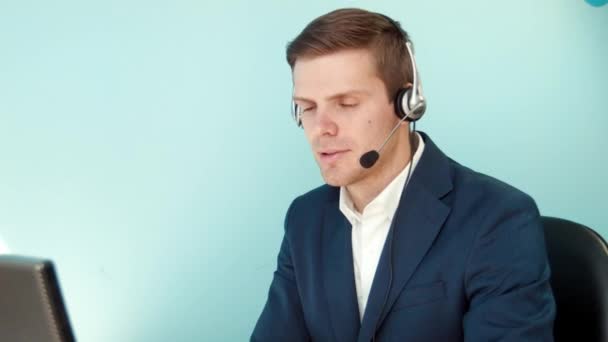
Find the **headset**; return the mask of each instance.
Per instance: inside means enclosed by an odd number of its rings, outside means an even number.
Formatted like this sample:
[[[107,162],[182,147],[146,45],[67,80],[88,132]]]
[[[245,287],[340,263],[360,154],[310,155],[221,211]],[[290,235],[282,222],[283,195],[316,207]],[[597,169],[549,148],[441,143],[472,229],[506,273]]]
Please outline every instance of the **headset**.
[[[412,86],[407,88],[400,88],[395,96],[394,102],[395,108],[395,113],[401,121],[406,120],[410,122],[418,121],[422,117],[425,112],[427,104],[426,99],[423,94],[422,85],[415,58],[411,41],[409,40],[408,35],[401,27],[398,22],[383,14],[378,14],[383,17],[398,31],[406,46],[410,59],[413,76]],[[292,99],[291,114],[298,127],[302,128],[301,113],[301,108]]]

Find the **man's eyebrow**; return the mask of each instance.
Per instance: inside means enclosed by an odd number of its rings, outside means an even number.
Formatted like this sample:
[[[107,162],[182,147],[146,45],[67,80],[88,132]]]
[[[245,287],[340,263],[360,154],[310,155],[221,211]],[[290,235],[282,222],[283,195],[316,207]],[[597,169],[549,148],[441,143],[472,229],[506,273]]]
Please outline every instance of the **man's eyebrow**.
[[[293,100],[295,101],[299,101],[308,102],[314,103],[314,101],[310,99],[298,96],[293,96]]]
[[[369,93],[368,91],[362,90],[352,90],[344,92],[343,92],[332,95],[326,98],[326,100],[333,100],[350,96],[361,95],[368,95]],[[299,96],[293,96],[293,100],[301,101],[306,102],[315,103],[315,101],[311,99]]]

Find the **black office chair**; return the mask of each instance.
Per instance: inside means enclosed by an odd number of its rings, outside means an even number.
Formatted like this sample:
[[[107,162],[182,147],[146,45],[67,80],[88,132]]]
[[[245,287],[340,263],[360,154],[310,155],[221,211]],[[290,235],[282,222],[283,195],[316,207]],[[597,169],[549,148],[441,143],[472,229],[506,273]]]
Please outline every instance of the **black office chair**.
[[[577,223],[562,219],[550,217],[542,217],[550,266],[552,271],[551,284],[556,302],[557,311],[554,332],[555,342],[561,341],[608,342],[608,246],[601,236],[590,228]]]

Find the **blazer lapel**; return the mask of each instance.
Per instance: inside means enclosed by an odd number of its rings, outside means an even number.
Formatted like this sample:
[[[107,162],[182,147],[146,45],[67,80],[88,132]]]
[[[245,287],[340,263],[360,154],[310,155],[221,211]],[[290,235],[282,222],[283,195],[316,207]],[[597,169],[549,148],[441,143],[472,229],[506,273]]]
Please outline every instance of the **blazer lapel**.
[[[353,268],[351,232],[351,228],[349,223],[339,210],[337,203],[333,202],[326,205],[322,237],[322,246],[323,277],[328,306],[328,311],[330,315],[330,322],[334,332],[335,340],[340,341],[354,341],[359,333],[360,324]]]
[[[422,134],[425,139],[425,150],[411,178],[402,195],[399,206],[393,220],[374,278],[370,294],[361,326],[358,341],[370,341],[404,287],[433,243],[451,209],[440,200],[452,187],[449,169],[448,160],[426,135]],[[389,267],[389,255],[388,246],[392,237],[392,268]],[[391,276],[392,269],[392,281],[387,298],[387,292]]]

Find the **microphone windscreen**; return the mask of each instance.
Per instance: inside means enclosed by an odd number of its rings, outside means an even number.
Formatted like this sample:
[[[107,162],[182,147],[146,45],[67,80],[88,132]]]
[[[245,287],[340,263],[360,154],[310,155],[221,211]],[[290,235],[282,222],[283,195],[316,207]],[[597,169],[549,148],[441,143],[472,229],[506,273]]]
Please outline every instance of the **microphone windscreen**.
[[[379,153],[375,150],[371,150],[361,156],[360,161],[361,166],[365,168],[371,168],[377,161],[379,157]]]

